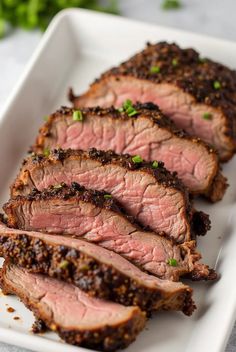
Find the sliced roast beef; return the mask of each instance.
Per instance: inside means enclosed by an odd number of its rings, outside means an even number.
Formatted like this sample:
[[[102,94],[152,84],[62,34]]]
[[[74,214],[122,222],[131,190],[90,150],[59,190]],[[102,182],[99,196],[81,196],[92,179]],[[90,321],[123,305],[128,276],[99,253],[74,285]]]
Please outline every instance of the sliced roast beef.
[[[43,153],[44,150],[57,148],[59,146],[63,149],[80,149],[87,150],[92,147],[103,150],[113,150],[117,153],[128,153],[132,155],[138,155],[148,161],[154,161],[154,165],[158,167],[157,160],[162,160],[168,170],[177,172],[179,177],[192,194],[203,194],[209,197],[213,201],[220,200],[223,196],[227,185],[226,180],[219,171],[219,165],[217,153],[201,140],[187,136],[182,130],[178,130],[170,121],[167,117],[163,116],[158,107],[152,104],[139,104],[132,107],[130,101],[126,107],[126,111],[119,111],[113,108],[106,109],[98,108],[88,108],[77,111],[73,109],[63,107],[54,114],[53,114],[41,129],[34,150]],[[79,122],[76,117],[78,113],[82,116]]]
[[[99,79],[94,82],[86,93],[78,97],[74,96],[73,92],[70,92],[70,98],[76,107],[88,107],[95,106],[108,107],[112,105],[119,107],[127,98],[135,102],[152,102],[156,104],[175,122],[177,126],[184,129],[192,135],[197,136],[215,147],[219,152],[221,160],[229,160],[236,151],[236,73],[225,66],[207,59],[203,60],[194,49],[182,49],[175,44],[169,44],[164,41],[155,45],[148,44],[144,51],[137,54],[127,61],[103,74]]]
[[[45,274],[73,283],[81,289],[89,294],[100,298],[107,299],[126,305],[138,305],[143,310],[149,312],[160,309],[177,310],[182,310],[186,315],[190,315],[195,307],[191,297],[192,291],[188,286],[170,281],[166,280],[162,280],[147,274],[116,253],[112,252],[83,240],[75,239],[70,237],[58,236],[34,232],[29,232],[7,228],[4,224],[0,224],[0,252],[3,257],[8,258],[16,264],[26,268],[32,272]]]
[[[51,185],[57,185],[63,182],[69,185],[74,181],[90,189],[104,190],[108,193],[112,194],[122,205],[129,215],[135,216],[139,222],[153,230],[171,236],[175,241],[180,243],[190,240],[193,235],[203,235],[209,228],[209,221],[208,217],[201,213],[195,213],[191,205],[187,191],[181,182],[172,174],[165,169],[162,163],[159,163],[158,168],[153,168],[152,163],[142,162],[137,163],[128,155],[118,155],[111,151],[105,152],[92,149],[88,152],[71,150],[64,151],[60,149],[52,151],[48,156],[36,155],[30,157],[24,161],[22,168],[11,190],[12,196],[28,194],[34,188],[40,191]]]
[[[114,303],[98,299],[91,297],[82,291],[77,287],[52,278],[27,272],[25,269],[19,268],[11,264],[5,264],[2,270],[1,280],[4,293],[9,294],[16,294],[29,309],[33,311],[37,319],[41,319],[46,324],[48,328],[58,333],[62,339],[69,343],[103,351],[113,351],[118,349],[127,347],[131,342],[135,340],[139,332],[144,328],[145,322],[145,316],[138,307],[127,307]]]
[[[34,191],[29,196],[20,196],[11,200],[3,207],[8,217],[8,226],[30,231],[39,231],[56,234],[68,235],[85,239],[120,254],[141,268],[163,279],[167,279],[178,281],[180,276],[192,273],[193,278],[204,279],[214,279],[217,275],[205,265],[198,262],[201,257],[195,250],[195,241],[187,242],[181,245],[176,245],[171,241],[153,232],[144,231],[129,217],[124,214],[114,200],[111,195],[96,191],[87,190],[75,183],[70,187],[64,184],[50,187],[42,192]]]

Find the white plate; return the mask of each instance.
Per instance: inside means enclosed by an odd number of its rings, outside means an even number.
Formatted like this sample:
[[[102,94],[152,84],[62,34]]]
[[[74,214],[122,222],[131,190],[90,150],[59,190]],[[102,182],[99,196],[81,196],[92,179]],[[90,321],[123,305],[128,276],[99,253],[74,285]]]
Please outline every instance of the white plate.
[[[103,71],[113,65],[118,63],[144,47],[146,41],[158,42],[162,40],[175,41],[184,46],[191,46],[199,50],[202,54],[233,67],[236,61],[236,44],[203,36],[157,26],[149,25],[117,17],[80,10],[66,10],[57,15],[42,39],[27,68],[24,75],[12,94],[0,119],[0,151],[1,169],[0,176],[1,204],[8,199],[8,189],[29,146],[33,142],[38,128],[43,122],[43,116],[51,112],[62,104],[67,104],[66,95],[69,86],[75,87],[77,94],[86,89],[88,84]],[[196,206],[210,214],[212,222],[212,230],[203,238],[199,238],[199,247],[206,262],[217,269],[221,276],[220,280],[215,284],[203,283],[190,284],[194,289],[198,310],[190,319],[179,313],[159,313],[148,323],[148,327],[126,351],[133,352],[200,352],[223,352],[235,318],[236,308],[236,286],[234,282],[236,275],[236,218],[236,184],[235,180],[236,158],[229,163],[224,165],[224,172],[229,178],[230,187],[223,201],[215,205],[211,205],[204,201],[197,201]],[[54,334],[48,333],[41,337],[35,336],[28,332],[33,320],[32,314],[15,298],[0,296],[0,340],[41,352],[54,351],[61,352],[83,351],[84,349],[66,345]],[[14,314],[6,312],[7,304],[17,310]],[[15,315],[20,316],[21,320],[12,320]]]

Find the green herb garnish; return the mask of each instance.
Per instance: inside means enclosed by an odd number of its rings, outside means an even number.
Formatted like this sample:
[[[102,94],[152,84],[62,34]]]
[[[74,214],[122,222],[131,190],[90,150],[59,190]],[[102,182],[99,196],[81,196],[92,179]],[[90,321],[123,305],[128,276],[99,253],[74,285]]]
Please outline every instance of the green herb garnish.
[[[49,118],[49,116],[45,115],[47,116],[44,116],[43,120],[44,118],[44,122],[45,120],[47,122]]]
[[[161,69],[160,68],[159,66],[152,66],[150,69],[150,73],[159,73]]]
[[[111,199],[112,197],[113,196],[109,194],[105,194],[104,197],[104,199]]]
[[[212,120],[212,114],[208,112],[205,112],[202,117],[204,118],[202,119],[208,120]]]
[[[167,260],[167,263],[168,265],[176,267],[178,264],[177,260],[173,258],[171,258]]]
[[[83,121],[83,115],[81,111],[80,110],[76,110],[75,112],[74,110],[72,117],[74,121]]]
[[[199,62],[201,63],[205,63],[207,59],[203,57],[199,57]]]
[[[52,18],[60,11],[65,8],[75,7],[91,9],[92,10],[107,12],[117,14],[119,13],[117,0],[108,0],[104,1],[104,6],[100,0],[0,0],[0,38],[6,35],[10,26],[15,27],[20,27],[27,30],[32,30],[39,27],[41,30],[45,30]]]
[[[68,267],[69,263],[67,260],[63,260],[59,265],[59,268],[62,269],[66,269]]]
[[[63,184],[57,184],[59,185],[55,185],[54,184],[53,189],[57,189],[55,190],[63,188]]]
[[[46,158],[47,157],[50,155],[50,149],[49,148],[45,148],[43,152],[43,154]]]
[[[177,59],[173,59],[172,61],[172,65],[176,67],[178,64],[178,60]]]
[[[140,155],[136,155],[132,157],[132,160],[133,162],[139,164],[137,163],[142,163],[143,161],[142,157]]]
[[[164,10],[175,9],[179,9],[182,5],[180,0],[163,0],[162,5],[161,5]]]
[[[221,88],[221,83],[218,81],[214,81],[213,85],[214,89],[218,90],[219,89]]]
[[[138,111],[134,108],[131,100],[129,99],[127,99],[123,104],[121,108],[118,109],[119,112],[124,112],[130,117],[135,115],[138,114]]]
[[[156,161],[153,161],[152,166],[152,168],[156,169],[156,167],[157,169],[159,165],[158,161],[154,160]]]

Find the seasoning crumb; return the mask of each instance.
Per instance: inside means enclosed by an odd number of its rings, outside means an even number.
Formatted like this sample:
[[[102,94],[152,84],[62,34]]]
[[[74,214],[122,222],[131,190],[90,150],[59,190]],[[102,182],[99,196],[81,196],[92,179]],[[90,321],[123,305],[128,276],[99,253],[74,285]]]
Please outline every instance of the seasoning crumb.
[[[16,316],[12,319],[16,320],[20,320],[20,317]]]
[[[11,307],[8,307],[7,310],[7,312],[11,313],[15,312],[15,309]]]
[[[39,319],[38,319],[33,323],[32,328],[32,332],[36,334],[39,333],[43,333],[47,331],[47,327],[43,321]]]

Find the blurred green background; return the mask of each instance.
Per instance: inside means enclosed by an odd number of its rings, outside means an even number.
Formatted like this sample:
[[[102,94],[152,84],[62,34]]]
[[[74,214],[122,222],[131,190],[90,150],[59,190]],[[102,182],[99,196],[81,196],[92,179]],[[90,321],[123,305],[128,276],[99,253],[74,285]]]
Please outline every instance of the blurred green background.
[[[20,27],[28,30],[38,28],[45,30],[53,16],[62,9],[73,7],[87,8],[88,9],[116,14],[118,14],[117,1],[113,0],[102,1],[96,0],[22,0],[0,0],[0,37],[2,37],[6,34],[9,27]]]

